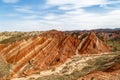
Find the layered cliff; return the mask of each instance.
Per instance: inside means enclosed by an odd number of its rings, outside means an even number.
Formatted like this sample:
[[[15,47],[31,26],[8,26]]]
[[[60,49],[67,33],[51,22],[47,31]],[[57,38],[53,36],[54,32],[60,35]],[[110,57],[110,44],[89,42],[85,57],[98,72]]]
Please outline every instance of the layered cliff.
[[[27,40],[23,40],[18,42],[14,42],[10,44],[1,44],[0,47],[0,51],[5,58],[7,62],[13,64],[13,65],[10,71],[11,73],[11,75],[9,76],[14,77],[23,76],[38,72],[39,71],[45,70],[58,65],[64,63],[64,61],[68,58],[76,54],[75,53],[76,49],[79,43],[79,40],[74,39],[71,35],[67,36],[65,36],[65,34],[61,32],[57,32],[57,34],[53,30],[51,33],[50,31],[48,35],[48,32],[41,35],[36,38],[32,38]],[[54,32],[54,34],[52,33]]]
[[[72,57],[73,56],[77,54],[81,55],[82,54],[93,54],[105,52],[108,52],[109,50],[108,46],[102,42],[99,38],[96,37],[95,33],[90,33],[89,35],[82,39],[80,39],[71,35],[72,34],[66,34],[66,33],[54,30],[50,31],[48,31],[41,34],[36,37],[32,37],[26,40],[27,39],[23,39],[19,41],[11,42],[13,43],[0,44],[0,52],[3,56],[7,62],[8,63],[12,64],[10,71],[10,78],[16,77],[20,77],[28,75],[35,73],[52,68],[60,65],[64,63],[67,59]]]
[[[109,47],[98,38],[94,32],[91,32],[89,35],[84,38],[81,42],[81,44],[79,48],[79,53],[82,54],[95,54],[99,53],[108,52],[109,51]]]

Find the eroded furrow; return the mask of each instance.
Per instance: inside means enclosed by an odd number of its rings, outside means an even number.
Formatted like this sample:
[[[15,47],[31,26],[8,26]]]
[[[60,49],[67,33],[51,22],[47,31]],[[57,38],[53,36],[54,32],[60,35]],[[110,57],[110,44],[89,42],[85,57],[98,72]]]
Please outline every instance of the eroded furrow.
[[[41,44],[42,44],[45,39],[41,38],[38,38],[37,40],[32,43],[32,45],[28,45],[27,47],[18,52],[19,53],[15,55],[8,59],[10,60],[7,61],[12,61],[17,62],[23,57],[25,56],[31,51],[36,47],[34,46],[37,46]]]
[[[25,56],[21,58],[21,60],[16,63],[17,64],[13,66],[12,71],[14,73],[10,74],[13,76],[13,75],[18,73],[21,68],[24,67],[25,64],[29,62],[29,60],[30,60],[36,56],[38,56],[34,53],[34,49]],[[41,45],[39,45],[35,47],[36,54],[37,53],[40,51]],[[47,41],[48,41],[48,40],[47,39]]]
[[[18,46],[14,51],[14,52],[9,53],[6,57],[8,58],[5,60],[10,61],[11,58],[13,58],[18,54],[19,54],[20,51],[22,51],[32,44],[33,42],[37,40],[37,38],[33,40],[31,40],[25,41]]]

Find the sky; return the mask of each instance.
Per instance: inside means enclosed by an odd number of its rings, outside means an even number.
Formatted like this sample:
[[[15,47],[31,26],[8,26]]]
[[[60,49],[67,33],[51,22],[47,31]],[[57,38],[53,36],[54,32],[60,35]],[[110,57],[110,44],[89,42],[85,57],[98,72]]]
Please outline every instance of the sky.
[[[55,29],[60,30],[83,30],[98,29],[103,28],[101,29],[108,28],[120,28],[120,0],[0,0],[0,31],[38,31]]]

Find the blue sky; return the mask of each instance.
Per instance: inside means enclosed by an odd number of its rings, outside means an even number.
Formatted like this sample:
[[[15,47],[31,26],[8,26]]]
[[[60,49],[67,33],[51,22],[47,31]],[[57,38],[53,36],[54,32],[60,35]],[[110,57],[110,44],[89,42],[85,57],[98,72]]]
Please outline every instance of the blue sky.
[[[120,28],[120,0],[0,0],[0,31],[37,31],[54,29],[61,30],[85,30],[103,28]]]

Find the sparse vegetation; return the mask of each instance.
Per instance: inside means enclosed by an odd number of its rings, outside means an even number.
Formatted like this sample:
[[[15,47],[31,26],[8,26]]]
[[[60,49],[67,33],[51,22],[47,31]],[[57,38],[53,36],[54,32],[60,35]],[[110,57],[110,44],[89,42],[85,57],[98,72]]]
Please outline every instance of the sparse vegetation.
[[[0,36],[4,36],[5,37],[0,40],[0,44],[13,43],[11,42],[19,41],[24,39],[25,40],[29,39],[31,37],[37,37],[35,36],[40,35],[41,32],[36,32],[38,31],[34,32],[4,32],[0,33]]]
[[[94,60],[90,59],[86,61],[87,64],[89,64],[81,69],[83,70],[79,70],[76,68],[75,67],[73,72],[69,74],[64,74],[62,71],[61,73],[63,74],[54,74],[42,77],[37,78],[36,80],[76,80],[81,77],[82,77],[91,72],[101,70],[99,71],[104,70],[105,70],[112,66],[112,65],[116,63],[120,63],[120,56],[119,52],[116,52],[108,54],[103,54],[98,57],[94,58]],[[67,64],[63,69],[64,72],[64,68],[65,69],[69,70],[66,68],[70,68],[68,66],[71,64]],[[77,60],[76,59],[74,63],[74,60],[70,63],[72,64],[73,61],[74,64]],[[91,77],[91,80],[94,80],[94,77]],[[78,64],[80,64],[79,62]]]
[[[0,80],[8,77],[9,76],[10,64],[6,63],[4,59],[3,59],[1,55],[0,56]]]
[[[26,80],[35,80],[35,78],[33,77],[30,78]]]
[[[113,49],[110,51],[120,51],[120,40],[116,39],[117,40],[112,39],[114,40],[108,40],[106,43]]]
[[[5,39],[1,41],[0,40],[0,44],[2,44],[5,43],[3,44],[9,43],[16,42],[14,41],[19,41],[25,39],[23,40],[27,40],[30,36],[26,36],[19,35],[15,36]]]

